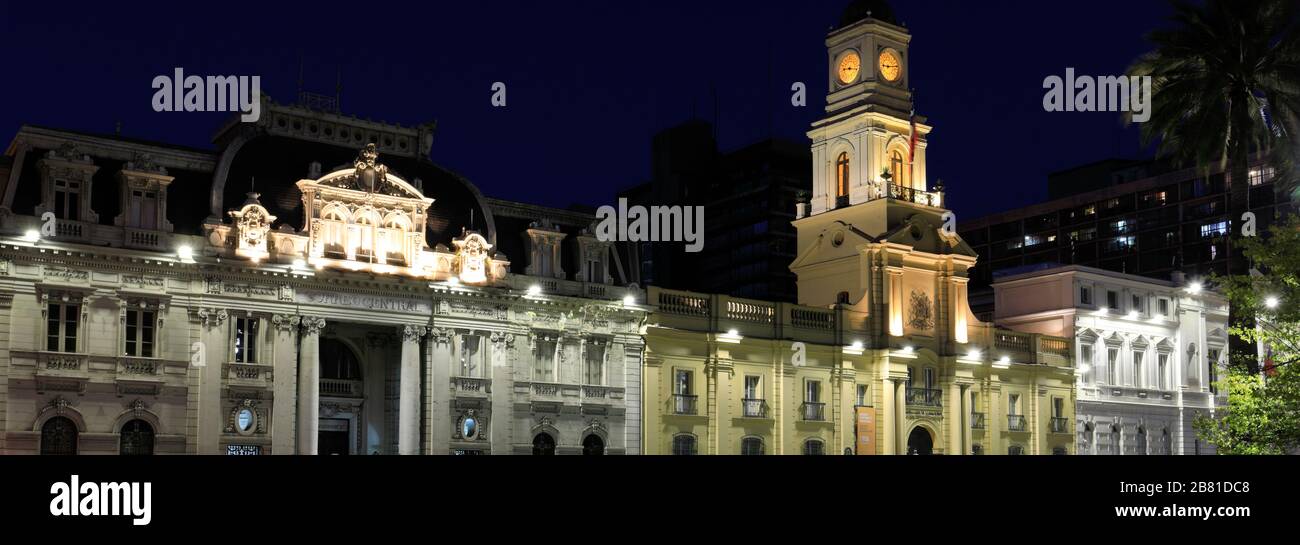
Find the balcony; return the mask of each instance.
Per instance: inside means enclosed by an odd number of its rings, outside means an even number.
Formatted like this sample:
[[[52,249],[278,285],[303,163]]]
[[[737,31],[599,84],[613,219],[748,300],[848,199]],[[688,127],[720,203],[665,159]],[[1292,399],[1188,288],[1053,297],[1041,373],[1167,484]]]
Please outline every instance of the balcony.
[[[123,357],[118,360],[118,366],[117,373],[124,375],[138,375],[153,376],[161,374],[162,366],[162,361],[151,358]]]
[[[986,422],[985,413],[979,412],[971,412],[970,417],[971,429],[986,429]]]
[[[767,406],[765,400],[752,398],[745,398],[741,400],[742,406],[742,416],[745,418],[767,418]]]
[[[1027,429],[1025,416],[1021,415],[1007,415],[1008,423],[1008,431],[1019,432],[1027,431],[1025,430]]]
[[[596,385],[584,385],[581,387],[582,403],[590,405],[611,405],[621,401],[624,397],[625,389],[606,386]]]
[[[673,408],[673,413],[680,415],[693,415],[697,414],[697,396],[686,394],[673,394],[672,398]]]
[[[888,186],[888,198],[895,200],[900,200],[933,207],[942,207],[942,194],[938,192],[929,192],[891,183]]]
[[[938,389],[922,388],[906,388],[906,399],[907,405],[924,407],[941,408],[942,391]]]
[[[814,421],[816,422],[825,421],[825,403],[815,402],[804,402],[801,407],[801,414],[804,421]]]
[[[227,363],[225,366],[225,375],[228,380],[236,380],[257,381],[265,379],[270,379],[272,375],[273,367],[269,365],[264,365],[253,363]],[[322,380],[321,392],[325,394],[324,387],[325,380]]]
[[[491,393],[491,381],[485,378],[469,377],[451,377],[451,387],[454,394],[474,397],[483,396]]]
[[[793,339],[805,342],[833,345],[849,345],[866,327],[866,314],[843,308],[816,307],[732,297],[723,295],[667,290],[652,286],[648,290],[648,304],[655,307],[656,320],[663,326],[690,331],[720,333],[734,329],[740,337],[769,339]]]
[[[358,380],[320,379],[320,393],[323,396],[338,397],[363,397],[362,382]]]
[[[1069,434],[1069,422],[1066,418],[1054,417],[1050,419],[1050,432],[1060,434]]]

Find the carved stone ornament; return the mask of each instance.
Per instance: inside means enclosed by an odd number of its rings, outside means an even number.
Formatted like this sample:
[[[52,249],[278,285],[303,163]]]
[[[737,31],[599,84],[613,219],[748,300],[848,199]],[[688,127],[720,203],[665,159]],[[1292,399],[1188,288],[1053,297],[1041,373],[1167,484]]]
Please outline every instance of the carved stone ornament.
[[[487,282],[488,278],[487,272],[488,252],[492,247],[481,234],[469,232],[463,238],[452,240],[456,250],[456,264],[458,268],[458,277],[461,282],[469,284],[482,284]]]
[[[275,314],[272,318],[272,322],[276,330],[282,332],[292,332],[301,324],[301,318],[295,315]]]
[[[301,323],[304,335],[319,335],[325,326],[326,322],[324,318],[315,316],[305,316],[301,318]]]
[[[196,313],[202,324],[208,327],[217,327],[225,323],[228,317],[228,312],[224,309],[199,308]]]
[[[421,337],[425,334],[427,328],[423,326],[409,325],[404,325],[401,329],[401,333],[404,342],[418,342]]]
[[[449,344],[452,340],[454,336],[454,330],[450,328],[434,327],[429,329],[429,332],[433,341],[439,344]]]
[[[516,336],[515,334],[507,332],[492,332],[490,335],[491,342],[499,349],[509,350],[514,348]]]
[[[927,294],[920,290],[913,289],[910,294],[909,317],[909,324],[912,328],[920,330],[933,330],[935,323],[932,302]]]

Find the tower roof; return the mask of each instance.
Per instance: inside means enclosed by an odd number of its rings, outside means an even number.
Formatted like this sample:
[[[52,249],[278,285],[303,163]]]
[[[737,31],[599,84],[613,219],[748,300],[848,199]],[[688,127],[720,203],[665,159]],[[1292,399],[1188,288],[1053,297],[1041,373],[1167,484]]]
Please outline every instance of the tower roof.
[[[839,28],[844,28],[867,18],[872,18],[892,24],[897,24],[892,7],[884,0],[853,0],[844,11],[840,19]]]

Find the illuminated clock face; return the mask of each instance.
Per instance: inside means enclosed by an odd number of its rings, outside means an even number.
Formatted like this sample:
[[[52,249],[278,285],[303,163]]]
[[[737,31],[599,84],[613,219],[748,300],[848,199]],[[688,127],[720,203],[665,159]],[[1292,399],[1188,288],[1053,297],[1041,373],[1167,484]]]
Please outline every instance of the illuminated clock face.
[[[843,84],[853,83],[857,78],[861,68],[860,63],[860,59],[857,53],[850,51],[842,56],[838,65],[837,73],[839,81]]]
[[[889,49],[882,51],[879,57],[879,69],[882,76],[888,81],[895,82],[901,77],[901,62],[897,52]]]

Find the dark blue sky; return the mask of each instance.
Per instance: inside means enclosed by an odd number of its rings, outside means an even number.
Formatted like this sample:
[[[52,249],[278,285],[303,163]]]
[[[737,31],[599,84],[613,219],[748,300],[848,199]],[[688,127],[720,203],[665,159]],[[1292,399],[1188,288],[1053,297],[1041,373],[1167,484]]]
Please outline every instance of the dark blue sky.
[[[649,177],[649,141],[653,132],[688,119],[693,111],[712,121],[715,88],[720,140],[726,150],[772,135],[806,143],[805,129],[822,111],[826,86],[824,36],[849,0],[803,1],[572,2],[340,3],[160,3],[128,8],[111,3],[25,2],[0,4],[0,48],[7,64],[1,89],[0,136],[7,142],[23,122],[110,134],[119,120],[126,136],[206,147],[225,113],[155,113],[150,106],[152,78],[180,65],[189,74],[261,75],[263,92],[284,103],[295,97],[301,58],[308,90],[332,94],[337,70],[342,72],[344,113],[407,124],[436,119],[439,123],[432,159],[471,178],[487,195],[556,206],[579,202],[596,205],[611,202],[617,190]],[[1163,23],[1170,8],[1162,0],[1094,1],[1090,2],[894,0],[897,17],[913,31],[911,75],[919,112],[935,126],[929,149],[931,180],[943,177],[950,190],[949,203],[964,219],[1043,200],[1046,173],[1108,157],[1141,155],[1137,134],[1110,113],[1047,113],[1042,110],[1043,78],[1074,66],[1079,74],[1118,74],[1147,47],[1142,35]],[[791,108],[789,87],[794,80],[807,82],[811,96],[807,108]],[[496,80],[508,84],[508,108],[490,107],[490,85]]]

